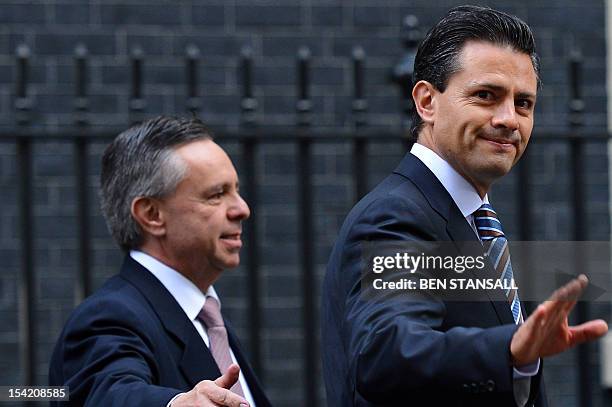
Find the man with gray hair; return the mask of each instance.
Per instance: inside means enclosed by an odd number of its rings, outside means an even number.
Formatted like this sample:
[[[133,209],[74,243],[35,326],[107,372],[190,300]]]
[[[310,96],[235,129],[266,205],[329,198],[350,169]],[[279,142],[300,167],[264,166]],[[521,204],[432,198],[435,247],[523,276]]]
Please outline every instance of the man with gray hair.
[[[241,223],[251,215],[248,206],[239,194],[237,173],[227,154],[212,140],[209,130],[197,119],[158,117],[122,132],[107,148],[102,159],[101,188],[101,206],[108,226],[113,236],[126,255],[121,271],[78,307],[69,318],[54,350],[50,365],[50,384],[69,386],[70,404],[98,406],[202,406],[261,407],[271,405],[239,347],[237,337],[221,315],[219,298],[212,285],[226,269],[240,265]]]

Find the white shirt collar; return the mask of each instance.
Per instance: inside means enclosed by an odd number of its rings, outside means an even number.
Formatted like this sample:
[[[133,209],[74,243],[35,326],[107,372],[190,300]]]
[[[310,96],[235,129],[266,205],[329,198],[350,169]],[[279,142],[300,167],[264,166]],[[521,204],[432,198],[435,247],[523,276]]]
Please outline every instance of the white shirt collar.
[[[464,178],[448,163],[442,158],[430,149],[415,142],[410,152],[419,159],[428,167],[448,192],[465,218],[469,217],[485,203],[488,203],[488,194],[482,199],[471,184]]]
[[[203,293],[193,282],[177,271],[169,267],[153,257],[141,251],[135,250],[131,250],[130,255],[133,259],[152,273],[171,294],[188,317],[192,321],[196,318],[204,305],[207,296],[213,297],[221,304],[218,296],[213,286],[209,286],[207,292]]]

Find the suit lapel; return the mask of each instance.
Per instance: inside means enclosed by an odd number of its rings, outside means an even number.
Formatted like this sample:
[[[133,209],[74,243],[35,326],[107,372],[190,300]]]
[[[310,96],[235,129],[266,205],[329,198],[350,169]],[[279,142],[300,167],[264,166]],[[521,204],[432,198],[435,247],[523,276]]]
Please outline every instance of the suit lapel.
[[[193,325],[177,302],[156,277],[127,254],[120,275],[135,286],[147,299],[159,317],[161,323],[169,334],[178,342],[183,349],[183,353],[179,363],[179,367],[192,387],[200,381],[206,379],[214,379],[221,374],[209,350]]]
[[[186,341],[183,355],[179,367],[188,379],[192,387],[202,380],[214,380],[219,377],[221,373],[208,347],[204,343],[201,336],[194,328],[192,333]]]
[[[411,153],[407,153],[394,172],[411,180],[426,198],[433,210],[446,220],[446,231],[450,240],[454,242],[456,247],[461,253],[465,253],[466,247],[462,247],[461,243],[465,242],[471,251],[478,247],[480,241],[466,220],[448,192],[427,166]],[[486,290],[486,295],[491,302],[501,323],[505,324],[514,322],[506,296],[502,290]],[[482,275],[472,277],[497,279],[499,277],[488,261]]]
[[[270,407],[271,405],[265,394],[261,385],[241,349],[240,343],[230,323],[224,318],[225,323],[228,334],[228,338],[229,344],[243,373],[255,402],[258,407]]]

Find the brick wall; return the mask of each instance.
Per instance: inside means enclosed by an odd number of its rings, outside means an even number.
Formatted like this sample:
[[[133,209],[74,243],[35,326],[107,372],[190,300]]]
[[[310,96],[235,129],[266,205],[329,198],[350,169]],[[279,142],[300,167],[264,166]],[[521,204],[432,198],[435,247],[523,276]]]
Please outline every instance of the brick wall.
[[[216,129],[238,128],[240,121],[240,90],[237,76],[240,48],[249,44],[254,54],[255,97],[260,101],[256,119],[264,126],[292,126],[295,122],[296,77],[295,58],[299,46],[308,46],[312,53],[313,126],[329,128],[350,127],[352,89],[350,56],[353,45],[361,45],[366,53],[366,94],[369,106],[368,125],[400,132],[399,90],[387,80],[390,68],[401,58],[400,25],[403,15],[415,14],[426,29],[458,1],[338,0],[266,1],[226,0],[196,1],[18,1],[0,0],[0,129],[15,129],[14,88],[14,52],[19,43],[29,46],[32,55],[29,92],[33,99],[30,126],[56,133],[73,124],[74,83],[73,52],[78,42],[89,47],[90,126],[126,126],[130,119],[128,105],[130,75],[129,62],[132,49],[139,46],[144,51],[145,115],[184,113],[186,96],[184,58],[187,45],[197,45],[202,55],[199,72],[203,119]],[[257,155],[259,198],[258,222],[263,298],[263,378],[271,398],[277,406],[304,405],[303,346],[296,179],[296,147],[291,144],[263,145]],[[77,253],[73,156],[72,145],[47,141],[34,147],[33,188],[35,255],[38,295],[35,301],[38,319],[38,383],[45,383],[49,352],[73,304]],[[586,105],[584,123],[591,129],[606,130],[604,2],[592,0],[560,0],[556,1],[499,1],[481,2],[519,15],[530,23],[535,32],[542,61],[543,88],[538,99],[535,133],[566,128],[568,87],[566,59],[573,46],[580,46],[584,59],[583,91]],[[563,142],[531,145],[533,180],[528,186],[514,172],[494,187],[494,199],[510,235],[517,236],[518,225],[515,189],[530,187],[538,204],[535,210],[534,239],[570,239],[572,222],[569,197],[568,148]],[[20,383],[18,312],[20,257],[15,143],[0,141],[0,255],[4,262],[0,278],[0,367],[4,384]],[[314,254],[318,288],[328,253],[345,214],[354,202],[350,147],[346,142],[313,146]],[[607,150],[602,143],[593,143],[585,148],[587,220],[590,240],[609,239]],[[92,232],[92,270],[96,287],[117,270],[121,256],[110,239],[97,208],[98,163],[105,143],[94,143],[88,150]],[[577,406],[575,356],[568,354],[548,361],[546,377],[552,405]],[[228,272],[219,284],[225,308],[246,342],[248,331],[245,269]],[[369,145],[369,186],[375,185],[401,159],[399,144],[380,143]],[[243,166],[239,145],[223,143],[234,159],[240,173]],[[604,405],[606,398],[595,382],[593,389],[596,405]],[[601,305],[593,312],[607,317],[609,309]],[[598,368],[596,352],[592,369]]]

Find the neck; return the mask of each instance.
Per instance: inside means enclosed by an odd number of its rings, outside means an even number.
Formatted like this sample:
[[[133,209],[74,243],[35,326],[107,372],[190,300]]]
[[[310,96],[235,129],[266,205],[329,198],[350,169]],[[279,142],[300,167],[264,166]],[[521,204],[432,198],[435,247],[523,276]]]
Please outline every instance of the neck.
[[[443,151],[437,147],[436,143],[435,143],[429,128],[427,126],[421,130],[416,142],[430,149],[445,161],[472,186],[481,198],[483,200],[485,196],[490,188],[490,184],[484,185],[481,183],[477,182],[466,174],[458,167],[453,159],[449,159]]]
[[[138,249],[152,257],[181,274],[187,278],[199,288],[202,293],[206,293],[209,287],[220,277],[222,270],[207,270],[203,267],[195,267],[191,265],[186,256],[174,256],[166,250],[160,245],[154,244],[150,242],[146,242]],[[197,262],[192,263],[197,264]]]

